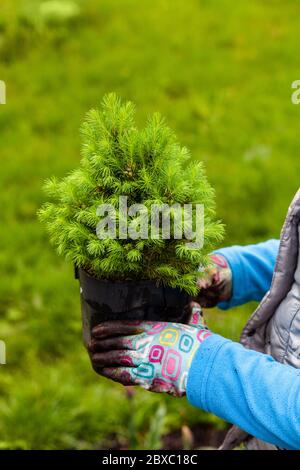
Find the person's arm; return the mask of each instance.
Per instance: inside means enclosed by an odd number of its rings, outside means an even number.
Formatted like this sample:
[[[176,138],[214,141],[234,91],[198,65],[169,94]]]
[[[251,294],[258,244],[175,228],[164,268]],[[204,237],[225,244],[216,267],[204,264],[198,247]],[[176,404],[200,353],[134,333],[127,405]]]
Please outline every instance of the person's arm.
[[[239,426],[250,434],[284,449],[300,449],[300,370],[278,363],[270,356],[246,349],[241,345],[225,339],[217,335],[212,335],[201,344],[194,358],[189,372],[187,384],[187,397],[191,404],[216,415],[230,422]]]
[[[218,307],[222,309],[227,309],[236,306],[244,304],[250,301],[260,301],[264,296],[270,287],[274,270],[279,247],[279,240],[269,240],[269,241],[253,245],[243,246],[234,246],[217,250],[214,254],[222,255],[227,261],[230,267],[232,274],[232,289],[231,298],[227,301],[219,302]]]

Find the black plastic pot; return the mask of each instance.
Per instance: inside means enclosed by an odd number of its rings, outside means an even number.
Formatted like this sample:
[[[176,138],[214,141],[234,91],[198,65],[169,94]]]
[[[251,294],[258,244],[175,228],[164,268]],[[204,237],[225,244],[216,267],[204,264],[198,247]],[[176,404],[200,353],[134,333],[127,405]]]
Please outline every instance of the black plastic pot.
[[[162,286],[157,286],[155,282],[147,280],[133,281],[116,281],[100,280],[93,277],[81,269],[75,269],[75,275],[80,283],[81,308],[82,312],[83,332],[83,336],[85,347],[90,341],[92,328],[99,323],[109,320],[136,320],[159,321],[169,321],[185,323],[187,319],[184,307],[188,303],[189,297],[183,290]]]

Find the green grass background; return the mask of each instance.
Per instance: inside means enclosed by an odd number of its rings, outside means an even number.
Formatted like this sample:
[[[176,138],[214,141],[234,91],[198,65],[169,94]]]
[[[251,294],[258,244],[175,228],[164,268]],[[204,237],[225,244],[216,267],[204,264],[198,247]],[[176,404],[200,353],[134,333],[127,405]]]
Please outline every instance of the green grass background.
[[[136,102],[138,119],[141,124],[149,113],[160,111],[176,131],[181,142],[190,148],[193,158],[204,160],[210,181],[216,189],[218,214],[227,225],[226,244],[255,242],[278,236],[289,203],[299,185],[299,129],[300,107],[291,104],[291,82],[299,78],[300,58],[298,49],[300,5],[297,0],[257,0],[236,2],[228,0],[85,0],[80,1],[0,0],[0,78],[7,83],[7,104],[0,107],[0,259],[1,273],[0,296],[0,338],[7,342],[7,364],[0,369],[0,447],[29,449],[104,448],[119,445],[132,448],[158,448],[161,444],[161,436],[169,430],[208,421],[222,428],[221,421],[189,406],[186,401],[138,391],[131,397],[120,387],[93,374],[81,342],[79,295],[72,267],[57,257],[36,217],[36,212],[44,199],[41,187],[44,179],[53,174],[63,176],[78,164],[80,157],[79,127],[86,110],[100,103],[103,93],[113,91]],[[243,324],[255,306],[251,305],[226,312],[208,312],[209,325],[219,333],[237,340]]]

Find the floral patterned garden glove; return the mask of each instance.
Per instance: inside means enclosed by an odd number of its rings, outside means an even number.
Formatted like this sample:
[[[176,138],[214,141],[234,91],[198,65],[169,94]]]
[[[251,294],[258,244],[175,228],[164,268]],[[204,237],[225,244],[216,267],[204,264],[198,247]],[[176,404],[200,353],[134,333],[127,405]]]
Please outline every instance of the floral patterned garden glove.
[[[200,291],[196,299],[202,307],[207,308],[215,307],[220,302],[230,300],[232,293],[232,272],[225,257],[219,254],[210,255],[212,265],[205,269],[203,277],[198,280],[197,284],[200,289]]]
[[[164,392],[179,397],[186,395],[186,386],[188,374],[194,355],[202,342],[211,335],[204,323],[200,306],[194,302],[191,306],[191,316],[189,324],[170,323],[164,322],[133,322],[115,321],[102,323],[93,329],[93,339],[89,347],[92,362],[94,367],[99,371],[99,367],[102,368],[99,374],[125,385],[137,385],[154,392]]]

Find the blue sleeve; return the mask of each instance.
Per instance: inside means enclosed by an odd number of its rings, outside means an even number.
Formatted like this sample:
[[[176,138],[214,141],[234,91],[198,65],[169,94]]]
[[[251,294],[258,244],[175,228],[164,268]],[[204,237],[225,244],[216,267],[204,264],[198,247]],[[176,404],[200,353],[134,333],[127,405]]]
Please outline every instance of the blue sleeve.
[[[300,449],[300,370],[277,362],[270,356],[247,349],[237,343],[232,342],[217,335],[212,335],[202,343],[194,358],[189,372],[187,386],[187,396],[191,404],[216,415],[230,422],[239,426],[250,434],[256,437],[285,449]]]
[[[233,290],[231,299],[227,302],[222,302],[217,306],[222,309],[227,309],[236,306],[241,305],[253,300],[260,301],[264,296],[270,287],[274,270],[279,247],[279,240],[269,240],[269,241],[253,245],[243,246],[234,246],[218,250],[215,252],[224,256],[227,260],[232,271],[233,279]]]

